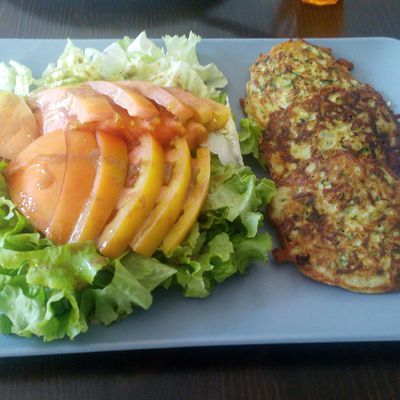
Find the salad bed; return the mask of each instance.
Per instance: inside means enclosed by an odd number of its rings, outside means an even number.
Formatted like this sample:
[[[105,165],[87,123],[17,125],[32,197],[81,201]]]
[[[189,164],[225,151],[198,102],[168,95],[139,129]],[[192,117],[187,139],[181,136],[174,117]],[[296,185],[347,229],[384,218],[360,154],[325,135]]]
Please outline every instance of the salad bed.
[[[212,153],[210,186],[208,195],[199,217],[183,243],[167,254],[159,250],[151,257],[139,255],[129,250],[119,258],[111,259],[101,255],[92,241],[57,246],[34,228],[9,199],[6,180],[1,178],[0,247],[0,332],[26,336],[37,335],[47,341],[67,336],[71,338],[87,330],[90,322],[110,323],[131,313],[135,307],[149,308],[152,301],[151,292],[161,284],[165,289],[175,285],[181,286],[184,295],[190,297],[204,297],[210,294],[213,287],[235,273],[243,273],[253,259],[265,260],[271,247],[270,234],[259,232],[263,219],[262,211],[274,194],[274,184],[266,179],[258,180],[249,168],[242,165],[237,136],[232,120],[218,134],[209,138],[208,145]],[[225,102],[226,96],[221,90],[226,84],[226,80],[215,65],[202,66],[198,63],[196,52],[197,36],[165,38],[166,52],[141,34],[134,41],[126,38],[101,52],[89,49],[84,52],[69,43],[57,63],[48,67],[40,79],[34,79],[27,68],[13,62],[0,65],[1,88],[25,96],[35,89],[82,83],[91,80],[143,79],[166,86],[178,87],[197,95]]]

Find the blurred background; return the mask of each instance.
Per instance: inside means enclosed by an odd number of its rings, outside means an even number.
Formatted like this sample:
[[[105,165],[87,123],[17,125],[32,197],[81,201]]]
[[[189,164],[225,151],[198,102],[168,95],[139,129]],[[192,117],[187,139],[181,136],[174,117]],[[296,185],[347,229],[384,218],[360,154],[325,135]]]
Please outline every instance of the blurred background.
[[[158,37],[165,34],[183,34],[191,30],[205,37],[295,37],[380,36],[400,37],[400,0],[340,0],[335,6],[317,7],[302,3],[300,0],[231,0],[171,0],[167,1],[157,0],[0,0],[0,37],[20,37],[41,38],[46,37],[63,38],[67,36],[74,38],[115,38],[125,35],[134,36],[145,29],[150,37]]]

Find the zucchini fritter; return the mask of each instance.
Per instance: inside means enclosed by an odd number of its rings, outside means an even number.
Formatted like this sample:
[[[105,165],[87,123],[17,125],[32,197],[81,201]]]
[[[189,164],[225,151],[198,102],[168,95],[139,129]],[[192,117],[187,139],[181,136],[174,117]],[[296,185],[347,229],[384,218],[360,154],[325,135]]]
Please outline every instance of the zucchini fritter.
[[[294,262],[302,273],[318,281],[355,291],[369,293],[391,291],[400,288],[400,182],[382,161],[359,158],[346,151],[333,152],[329,158],[321,156],[312,159],[302,167],[296,169],[280,182],[277,193],[270,206],[269,214],[280,236],[282,248],[274,250],[274,255],[277,260]]]
[[[395,116],[381,96],[368,85],[363,85],[356,88],[346,90],[335,87],[324,89],[319,92],[308,100],[295,102],[285,110],[278,111],[272,114],[261,143],[261,148],[265,157],[270,172],[274,180],[278,181],[299,165],[320,154],[328,156],[330,151],[346,150],[360,157],[384,160],[396,175],[400,177],[400,128]]]
[[[334,85],[340,88],[348,89],[359,85],[359,82],[348,71],[353,67],[349,62],[342,60],[335,60],[330,49],[319,47],[302,40],[292,40],[274,46],[268,53],[262,54],[250,68],[250,79],[247,84],[247,96],[243,104],[244,110],[247,115],[255,120],[264,128],[267,124],[271,113],[280,109],[286,109],[294,100],[301,101],[308,98],[320,89]]]
[[[385,292],[400,289],[400,129],[399,122],[381,95],[369,86],[356,80],[351,74],[352,64],[343,60],[335,60],[330,49],[312,45],[302,40],[283,42],[272,48],[269,53],[260,56],[250,70],[250,79],[247,84],[247,97],[243,103],[245,113],[254,119],[265,129],[260,146],[271,176],[277,183],[277,193],[269,207],[269,216],[279,235],[282,247],[273,251],[276,260],[294,262],[300,271],[313,279],[354,291],[370,293]]]

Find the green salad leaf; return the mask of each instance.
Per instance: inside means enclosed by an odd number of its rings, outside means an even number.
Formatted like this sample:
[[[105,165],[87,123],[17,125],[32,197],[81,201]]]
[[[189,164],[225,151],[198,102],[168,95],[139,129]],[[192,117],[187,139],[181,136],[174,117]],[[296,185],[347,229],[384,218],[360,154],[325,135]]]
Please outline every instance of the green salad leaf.
[[[27,282],[26,276],[27,264],[13,270],[0,269],[0,332],[4,334],[8,334],[12,333],[20,336],[27,337],[34,335],[41,337],[46,341],[62,338],[66,335],[71,338],[75,337],[78,334],[87,330],[87,324],[86,320],[81,318],[77,298],[72,292],[65,290],[51,289],[38,285],[32,285]]]
[[[136,254],[130,253],[121,260],[115,260],[113,264],[114,269],[113,276],[110,282],[103,287],[86,289],[82,296],[85,303],[85,308],[91,311],[93,321],[100,322],[107,325],[123,316],[131,314],[135,306],[139,306],[144,309],[148,309],[152,303],[152,299],[151,292],[162,283],[176,273],[174,269],[166,265],[151,257],[147,257]],[[85,314],[89,313],[85,310]]]
[[[0,173],[0,190],[3,195],[0,199],[0,332],[6,334],[12,333],[26,337],[33,335],[39,336],[48,341],[67,336],[72,339],[78,334],[86,331],[90,320],[108,324],[132,312],[135,307],[149,308],[152,302],[151,292],[164,281],[176,273],[174,269],[152,258],[129,254],[120,260],[109,260],[98,253],[93,242],[74,243],[57,247],[33,229],[26,219],[16,209],[12,202],[5,195],[5,181]]]
[[[250,168],[233,163],[225,165],[221,164],[217,157],[213,157],[211,167],[211,181],[209,194],[198,221],[192,229],[186,240],[170,254],[165,255],[164,261],[170,265],[176,266],[177,273],[174,277],[173,281],[182,287],[185,295],[189,297],[204,297],[209,295],[214,285],[222,282],[230,276],[238,272],[243,274],[252,260],[266,260],[272,245],[271,236],[267,233],[258,233],[263,221],[262,211],[275,193],[275,185],[271,180],[265,179],[258,180]]]
[[[261,153],[259,148],[259,144],[262,138],[263,130],[261,126],[255,121],[251,118],[242,118],[239,123],[239,138],[241,151],[243,155],[252,155],[261,165],[265,167],[265,161]]]

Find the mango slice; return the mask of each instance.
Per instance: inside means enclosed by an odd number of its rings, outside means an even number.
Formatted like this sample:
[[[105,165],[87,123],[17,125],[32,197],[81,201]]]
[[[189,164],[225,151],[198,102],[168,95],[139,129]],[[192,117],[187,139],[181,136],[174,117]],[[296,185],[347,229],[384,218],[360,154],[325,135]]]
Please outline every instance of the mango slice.
[[[196,221],[207,197],[209,191],[210,173],[210,151],[206,148],[199,148],[197,151],[197,158],[192,161],[193,178],[193,185],[188,195],[183,208],[183,213],[168,233],[163,242],[161,248],[165,254],[168,254],[184,240]]]
[[[185,122],[192,117],[193,117],[193,113],[192,109],[184,104],[176,97],[163,88],[147,81],[133,80],[131,81],[121,81],[117,82],[118,85],[136,90],[149,99],[161,106],[174,115],[182,122]]]
[[[158,116],[159,112],[155,105],[147,98],[135,90],[124,87],[114,82],[102,81],[94,81],[86,83],[97,92],[110,98],[111,98],[114,103],[123,108],[126,109],[130,116],[148,119]]]
[[[165,89],[179,99],[183,103],[191,108],[194,114],[195,119],[203,125],[211,121],[214,117],[212,104],[210,102],[203,98],[196,96],[191,93],[178,88],[169,87]]]
[[[17,157],[12,160],[5,171],[5,174],[8,186],[10,198],[18,208],[31,222],[35,228],[44,233],[49,224],[60,195],[64,179],[66,160],[66,146],[64,132],[57,131],[40,137],[19,153]]]
[[[90,240],[96,240],[112,213],[118,202],[126,177],[128,162],[127,147],[124,141],[116,136],[105,132],[97,132],[96,136],[97,142],[101,152],[93,187],[89,198],[78,220],[70,239],[71,242]]]
[[[166,161],[172,170],[167,184],[163,186],[157,199],[155,207],[149,217],[141,228],[136,234],[131,243],[132,249],[136,252],[143,255],[151,256],[161,243],[181,213],[182,209],[189,187],[191,179],[191,161],[190,150],[185,139],[181,137],[176,139],[172,143],[172,149],[167,152],[166,157]]]
[[[116,212],[112,220],[106,225],[97,242],[99,251],[106,256],[113,258],[120,256],[127,247],[137,231],[144,222],[150,213],[156,201],[163,183],[164,169],[164,152],[160,144],[149,134],[143,134],[139,139],[140,145],[129,154],[129,167],[132,173],[137,171],[138,175],[133,186],[124,188],[116,208]]]
[[[67,149],[67,156],[64,180],[59,198],[48,228],[45,233],[51,240],[57,244],[63,244],[67,243],[85,204],[90,195],[95,177],[97,164],[98,150],[95,134],[89,131],[76,130],[67,132],[65,134]]]
[[[69,127],[96,121],[101,121],[112,118],[115,114],[114,109],[105,97],[96,92],[88,86],[81,85],[74,87],[60,87],[43,90],[35,93],[29,100],[30,105],[35,111],[37,119],[41,121],[42,129],[43,133],[49,133],[58,130],[64,130]]]

